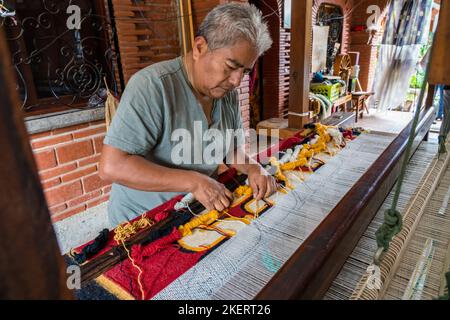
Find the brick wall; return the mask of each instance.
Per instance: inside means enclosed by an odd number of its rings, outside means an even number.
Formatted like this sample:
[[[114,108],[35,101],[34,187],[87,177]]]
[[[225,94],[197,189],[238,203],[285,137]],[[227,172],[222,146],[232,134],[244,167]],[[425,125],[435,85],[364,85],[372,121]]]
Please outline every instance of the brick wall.
[[[111,186],[100,179],[98,175],[98,163],[106,130],[104,121],[97,121],[36,134],[30,135],[30,141],[35,157],[45,196],[54,222],[62,220],[108,200]],[[250,117],[249,94],[249,77],[245,76],[238,90],[244,128],[248,129]],[[202,21],[207,12],[220,3],[227,2],[223,0],[193,0],[194,28]],[[125,1],[115,0],[116,10],[121,9],[121,14],[130,14],[132,7],[123,5]],[[133,50],[121,51],[122,63],[128,62],[127,55],[133,56]],[[161,35],[149,33],[150,38],[144,40],[145,44],[149,41],[160,41]],[[160,51],[153,51],[153,58],[157,61],[161,60],[158,55],[165,57],[166,52]],[[138,69],[134,70],[128,64],[127,79]],[[167,3],[172,3],[172,0],[167,0]]]
[[[30,141],[35,157],[41,181],[53,221],[58,221],[97,205],[107,200],[109,196],[110,186],[101,180],[98,175],[98,163],[102,147],[102,143],[105,133],[104,121],[97,121],[31,135]]]

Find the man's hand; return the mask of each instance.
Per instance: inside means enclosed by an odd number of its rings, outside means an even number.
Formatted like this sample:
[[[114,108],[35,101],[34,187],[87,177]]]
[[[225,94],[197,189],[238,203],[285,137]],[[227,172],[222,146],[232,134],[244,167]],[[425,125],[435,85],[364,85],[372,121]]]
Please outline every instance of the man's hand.
[[[201,174],[195,174],[193,181],[192,193],[197,201],[198,201],[208,210],[213,210],[222,211],[230,206],[231,202],[233,198],[232,192],[227,189],[223,184],[205,175]]]
[[[249,184],[253,191],[254,198],[258,201],[270,196],[277,190],[277,184],[275,179],[265,170],[260,166],[254,163],[248,170],[248,176]]]

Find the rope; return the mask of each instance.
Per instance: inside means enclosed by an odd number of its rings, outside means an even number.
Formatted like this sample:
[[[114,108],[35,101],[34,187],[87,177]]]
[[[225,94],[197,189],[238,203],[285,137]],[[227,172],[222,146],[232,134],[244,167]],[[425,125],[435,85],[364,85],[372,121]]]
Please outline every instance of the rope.
[[[409,136],[400,174],[397,182],[396,189],[391,207],[391,208],[386,211],[385,216],[385,220],[378,230],[375,232],[378,248],[378,250],[374,258],[375,264],[379,266],[383,253],[387,251],[392,238],[402,229],[402,217],[400,213],[397,209],[398,202],[405,176],[406,168],[408,164],[414,140],[415,139],[417,126],[419,121],[420,111],[424,98],[426,85],[429,75],[430,63],[428,62],[426,69],[424,78],[415,112],[411,129]],[[431,43],[433,44],[434,38],[432,38]],[[432,45],[430,50],[434,50]]]

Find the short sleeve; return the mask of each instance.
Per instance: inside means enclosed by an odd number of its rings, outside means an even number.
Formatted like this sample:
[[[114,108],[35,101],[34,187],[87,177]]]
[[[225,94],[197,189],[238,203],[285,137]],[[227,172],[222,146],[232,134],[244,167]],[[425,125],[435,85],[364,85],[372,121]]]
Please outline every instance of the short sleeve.
[[[136,73],[129,81],[121,98],[119,106],[110,126],[105,138],[104,143],[119,149],[127,153],[145,156],[157,144],[162,131],[163,121],[163,100],[159,83],[157,78],[154,79],[149,76]]]

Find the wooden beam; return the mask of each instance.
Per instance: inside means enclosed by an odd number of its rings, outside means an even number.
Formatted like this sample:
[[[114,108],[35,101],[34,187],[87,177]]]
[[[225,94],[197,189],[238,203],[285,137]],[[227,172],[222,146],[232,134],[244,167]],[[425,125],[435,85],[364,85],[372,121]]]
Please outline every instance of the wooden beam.
[[[0,154],[0,204],[2,220],[0,224],[0,299],[68,299],[72,297],[66,285],[66,268],[59,250],[34,160],[16,90],[16,81],[12,71],[10,54],[7,48],[3,29],[0,29],[0,144],[2,148]]]
[[[442,0],[441,2],[437,28],[433,45],[430,63],[431,63],[428,82],[431,84],[441,84],[450,85],[450,65],[448,62],[447,54],[450,50],[450,0]]]
[[[194,39],[193,24],[192,8],[191,4],[191,0],[179,0],[179,4],[180,26],[181,32],[182,54],[185,55],[192,49]]]
[[[288,115],[288,124],[289,128],[303,128],[303,125],[310,121],[309,116],[298,116],[309,112],[309,102],[310,70],[312,43],[312,0],[305,0],[303,1],[292,1],[291,16],[291,36],[290,69],[289,104],[288,110],[291,114]]]
[[[412,122],[411,122],[388,147],[336,206],[302,244],[292,256],[258,294],[255,299],[321,299],[324,295],[351,253],[393,186],[399,174]],[[422,114],[412,149],[415,150],[428,131],[434,119],[434,109],[426,109]]]

